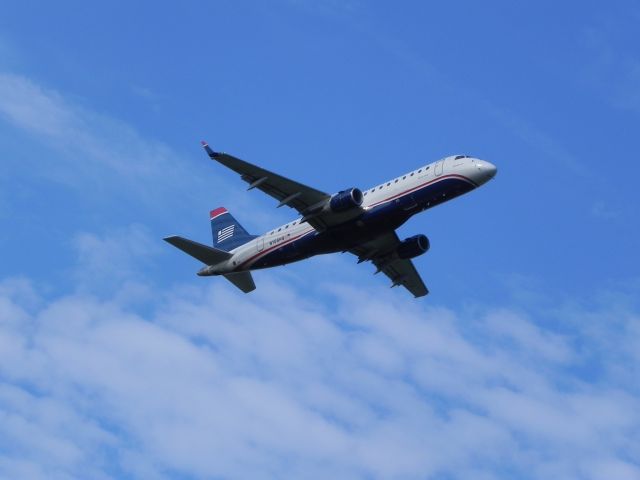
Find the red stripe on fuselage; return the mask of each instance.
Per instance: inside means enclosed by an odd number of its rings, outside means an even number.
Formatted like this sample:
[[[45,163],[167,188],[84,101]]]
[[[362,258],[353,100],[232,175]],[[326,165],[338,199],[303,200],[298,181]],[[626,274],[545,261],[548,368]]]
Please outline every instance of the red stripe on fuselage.
[[[370,208],[376,206],[412,192],[431,184],[449,178],[458,178],[468,182],[475,187],[478,187],[476,183],[464,176],[455,174],[448,174],[450,175],[445,175],[424,183],[383,200],[369,206],[366,208]],[[269,248],[258,253],[246,260],[238,266],[238,269],[250,263],[255,263],[260,258],[275,250],[275,249],[283,247],[295,241],[316,229],[312,228],[305,231],[299,235],[288,240],[287,241]]]
[[[276,245],[257,253],[257,254],[250,258],[244,261],[238,268],[240,268],[244,266],[250,262],[254,263],[261,257],[269,253],[278,248],[284,247],[285,246],[315,230],[314,228],[310,228],[299,235],[292,238],[282,243]]]
[[[417,186],[407,190],[399,193],[370,205],[366,208],[370,208],[395,199],[402,196],[415,191],[429,185],[442,180],[449,178],[458,178],[468,182],[475,187],[479,186],[474,182],[468,178],[461,175],[455,174],[448,174],[450,175],[445,175],[426,182]]]

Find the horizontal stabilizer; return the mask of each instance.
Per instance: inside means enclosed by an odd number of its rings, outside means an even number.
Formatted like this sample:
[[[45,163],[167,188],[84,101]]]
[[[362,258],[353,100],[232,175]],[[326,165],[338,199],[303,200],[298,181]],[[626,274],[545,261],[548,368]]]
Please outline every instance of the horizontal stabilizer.
[[[211,247],[207,246],[191,240],[178,236],[165,237],[164,240],[182,251],[208,265],[214,265],[224,261],[230,258],[233,254]]]
[[[245,293],[248,293],[256,289],[251,273],[248,271],[225,274],[224,277]]]

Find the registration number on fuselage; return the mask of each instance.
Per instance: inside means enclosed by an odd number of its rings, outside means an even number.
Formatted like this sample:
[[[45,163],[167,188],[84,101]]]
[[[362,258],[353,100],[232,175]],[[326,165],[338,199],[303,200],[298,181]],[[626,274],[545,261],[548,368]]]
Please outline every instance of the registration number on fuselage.
[[[277,245],[278,244],[285,240],[289,235],[288,233],[287,235],[283,235],[271,240],[268,242],[269,246]]]

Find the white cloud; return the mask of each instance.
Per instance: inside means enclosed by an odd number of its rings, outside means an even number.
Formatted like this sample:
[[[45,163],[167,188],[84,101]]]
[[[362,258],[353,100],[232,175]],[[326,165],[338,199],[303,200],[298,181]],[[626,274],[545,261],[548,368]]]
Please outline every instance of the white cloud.
[[[224,203],[228,208],[252,212],[251,218],[238,218],[242,223],[251,221],[254,227],[265,230],[277,222],[284,223],[293,217],[293,212],[278,210],[255,210],[256,202],[268,202],[260,193],[247,194],[240,179],[228,182],[235,175],[209,161],[197,143],[200,139],[192,139],[194,148],[193,155],[207,173],[206,177],[185,155],[175,151],[163,142],[146,139],[131,125],[89,108],[76,98],[59,92],[22,75],[0,72],[0,119],[32,137],[34,141],[19,158],[7,157],[7,163],[13,162],[13,170],[7,166],[5,174],[12,180],[7,184],[14,188],[15,178],[25,178],[28,184],[41,177],[63,184],[67,188],[80,194],[77,205],[80,210],[101,202],[113,210],[117,207],[130,211],[141,206],[151,207],[154,216],[159,216],[169,208],[174,212],[191,205],[202,205],[202,218],[206,219],[209,210]],[[0,197],[0,217],[11,211],[10,197]]]
[[[553,313],[576,328],[562,334],[539,326],[534,315],[503,307],[483,309],[472,315],[413,301],[395,292],[379,295],[344,285],[315,286],[311,295],[298,285],[305,284],[291,272],[283,283],[260,282],[259,290],[246,297],[217,278],[199,285],[158,289],[139,279],[139,268],[157,247],[144,228],[135,225],[103,234],[81,233],[73,240],[79,256],[72,293],[46,300],[27,279],[9,279],[0,284],[0,474],[9,478],[170,478],[174,476],[240,478],[432,478],[503,478],[508,471],[519,478],[609,478],[613,474],[631,476],[638,470],[640,393],[633,382],[638,370],[638,311],[610,300],[602,309],[569,307]],[[62,172],[74,182],[107,174],[165,195],[180,174],[171,169],[165,147],[145,142],[129,127],[84,109],[22,77],[0,75],[0,111],[11,123],[75,154],[64,156]],[[131,306],[131,298],[145,298],[144,315]],[[100,299],[89,294],[99,285]],[[593,368],[598,374],[579,374]]]
[[[133,291],[134,285],[128,285],[127,289],[122,292],[137,296],[145,289],[135,279],[143,267],[150,268],[150,260],[160,253],[163,247],[157,238],[153,238],[144,226],[134,224],[125,228],[113,229],[100,235],[87,232],[82,232],[75,235],[73,241],[78,257],[78,261],[74,271],[78,286],[90,290],[94,287],[97,291],[106,292],[113,291],[113,287],[118,287],[124,282],[136,282],[139,286],[138,291]]]
[[[67,295],[48,302],[32,299],[34,290],[25,281],[5,282],[0,290],[0,381],[0,424],[6,440],[0,440],[0,475],[57,478],[131,475],[138,478],[193,477],[256,478],[291,477],[318,478],[427,478],[441,474],[451,478],[504,478],[506,470],[518,477],[608,478],[615,473],[632,478],[639,467],[632,460],[639,450],[640,400],[637,389],[611,376],[595,379],[571,373],[582,362],[581,349],[600,342],[589,329],[574,331],[572,338],[542,329],[530,318],[506,309],[488,310],[473,317],[411,301],[392,293],[379,297],[343,285],[324,290],[318,299],[303,297],[290,285],[262,282],[258,291],[246,296],[215,280],[202,287],[177,287],[169,291],[156,291],[155,312],[142,317],[120,302],[122,292],[102,301],[87,295]],[[599,352],[597,361],[606,372],[639,361],[629,350],[614,357]],[[637,313],[629,312],[628,329],[607,332],[621,344],[638,343]],[[593,319],[602,312],[574,310],[573,315]]]
[[[26,171],[31,176],[44,176],[78,190],[91,192],[90,196],[94,201],[102,195],[120,201],[122,196],[134,196],[137,202],[179,195],[183,198],[204,191],[212,186],[219,188],[214,174],[207,180],[199,178],[189,171],[189,164],[176,152],[163,143],[144,139],[130,125],[103,114],[94,111],[81,104],[77,99],[71,100],[55,90],[43,86],[24,76],[0,72],[0,118],[34,138],[34,144],[24,150],[28,165],[24,165],[26,159],[20,159],[20,172]],[[42,152],[42,144],[47,147]]]

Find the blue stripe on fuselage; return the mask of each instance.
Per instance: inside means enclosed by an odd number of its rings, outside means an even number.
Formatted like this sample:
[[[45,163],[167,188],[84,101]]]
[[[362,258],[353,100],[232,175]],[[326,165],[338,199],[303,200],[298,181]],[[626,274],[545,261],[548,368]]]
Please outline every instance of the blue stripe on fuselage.
[[[473,190],[476,186],[469,180],[459,176],[443,176],[443,178],[432,181],[420,188],[392,197],[386,201],[378,202],[375,206],[368,209],[360,217],[322,232],[310,231],[291,242],[269,251],[256,255],[257,260],[250,259],[243,267],[251,269],[267,268],[294,262],[316,255],[348,250],[383,233],[395,230],[408,220],[413,215]]]

